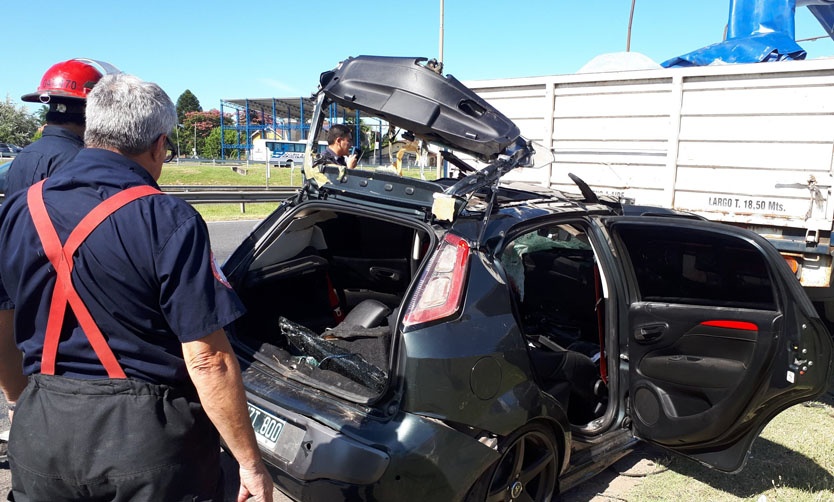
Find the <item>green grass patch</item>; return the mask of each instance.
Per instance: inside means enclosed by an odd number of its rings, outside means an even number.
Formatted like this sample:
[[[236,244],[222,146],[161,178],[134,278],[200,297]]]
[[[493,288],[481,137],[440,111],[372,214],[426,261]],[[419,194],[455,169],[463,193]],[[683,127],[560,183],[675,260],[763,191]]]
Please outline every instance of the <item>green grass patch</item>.
[[[248,166],[244,163],[237,165],[230,164],[222,165],[182,163],[181,164],[171,163],[163,167],[162,174],[158,182],[161,185],[255,186],[300,186],[302,179],[300,167],[296,169],[272,167],[269,171],[269,180],[267,180],[267,167],[262,164],[252,164]]]
[[[753,444],[747,464],[739,474],[724,474],[705,467],[690,460],[674,456],[655,458],[657,463],[667,465],[668,469],[647,477],[626,495],[628,501],[663,501],[675,499],[714,501],[834,501],[834,406],[834,399],[829,397],[825,400],[797,405],[781,413],[767,426]]]
[[[277,202],[273,203],[257,203],[235,204],[231,203],[217,204],[194,204],[193,206],[201,215],[205,221],[221,221],[244,220],[262,220],[278,207],[280,203]]]
[[[300,167],[293,168],[270,167],[268,180],[266,164],[251,164],[247,166],[245,162],[238,164],[228,163],[222,164],[189,162],[174,162],[165,165],[158,183],[162,186],[171,185],[239,186],[277,187],[282,186],[301,186],[302,175]],[[223,203],[221,204],[195,204],[194,206],[206,221],[220,221],[250,219],[263,219],[278,206],[278,203],[251,203],[245,204]],[[403,176],[420,179],[421,175],[420,169],[412,168],[405,171]],[[426,169],[423,174],[428,179],[434,179],[435,171]],[[369,167],[364,169],[374,169]]]
[[[252,186],[266,187],[289,186],[301,186],[302,176],[299,168],[294,169],[274,167],[270,168],[270,177],[267,181],[267,167],[262,164],[232,164],[218,165],[182,162],[180,164],[172,163],[165,165],[158,183],[162,186],[171,185],[239,186],[243,187]],[[206,221],[226,221],[252,219],[253,220],[262,220],[278,207],[279,203],[241,203],[197,204],[193,205]]]

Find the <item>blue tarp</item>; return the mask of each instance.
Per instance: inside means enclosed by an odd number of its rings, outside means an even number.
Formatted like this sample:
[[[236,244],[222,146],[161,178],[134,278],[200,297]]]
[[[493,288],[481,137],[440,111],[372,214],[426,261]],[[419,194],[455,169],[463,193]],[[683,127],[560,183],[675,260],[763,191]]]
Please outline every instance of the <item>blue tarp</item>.
[[[700,66],[727,63],[747,63],[771,61],[805,59],[807,53],[795,42],[795,18],[796,0],[731,0],[726,40],[671,59],[661,64],[665,67]]]

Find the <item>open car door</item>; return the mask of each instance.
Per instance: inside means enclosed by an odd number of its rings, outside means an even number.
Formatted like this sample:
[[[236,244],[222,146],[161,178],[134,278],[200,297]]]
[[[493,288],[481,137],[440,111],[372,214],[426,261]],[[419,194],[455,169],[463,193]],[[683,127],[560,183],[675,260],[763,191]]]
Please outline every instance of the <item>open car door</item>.
[[[629,389],[635,434],[642,439],[690,457],[722,471],[734,472],[743,468],[751,443],[770,420],[785,408],[820,395],[825,390],[831,368],[832,339],[787,264],[770,243],[754,233],[716,223],[660,217],[620,217],[606,221],[624,270],[628,311],[618,324],[628,337]]]

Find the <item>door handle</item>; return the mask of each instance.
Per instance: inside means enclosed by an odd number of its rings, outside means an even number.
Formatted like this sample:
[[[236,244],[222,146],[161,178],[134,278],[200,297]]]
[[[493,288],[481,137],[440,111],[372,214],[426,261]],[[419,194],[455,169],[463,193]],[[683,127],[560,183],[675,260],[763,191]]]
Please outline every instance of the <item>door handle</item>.
[[[399,271],[389,268],[383,267],[373,266],[369,268],[369,273],[374,277],[379,279],[383,279],[393,281],[399,281],[400,277]]]
[[[634,333],[635,340],[642,342],[652,342],[662,337],[668,328],[668,323],[655,323],[653,324],[649,324],[637,327]]]

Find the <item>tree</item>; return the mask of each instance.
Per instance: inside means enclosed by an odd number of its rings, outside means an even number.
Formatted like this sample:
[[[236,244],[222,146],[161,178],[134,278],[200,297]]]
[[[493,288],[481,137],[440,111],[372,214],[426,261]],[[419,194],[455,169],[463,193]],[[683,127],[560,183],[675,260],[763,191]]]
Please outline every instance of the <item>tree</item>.
[[[35,112],[35,116],[38,120],[40,124],[46,124],[46,114],[47,114],[49,110],[49,106],[45,105],[44,105],[40,107],[39,107],[37,111]]]
[[[211,130],[207,137],[205,139],[203,152],[205,156],[212,158],[219,158],[221,153],[221,147],[220,128],[218,127]]]
[[[5,103],[0,103],[0,142],[10,143],[22,146],[31,143],[40,125],[38,119],[27,111],[25,107],[16,108],[8,99]]]
[[[221,158],[221,128],[217,127],[211,131],[205,142],[205,151],[206,155],[215,158]],[[223,141],[227,147],[230,145],[237,145],[245,142],[245,132],[235,130],[234,128],[227,126],[223,132]],[[227,148],[225,152],[226,158],[233,159],[241,159],[241,151],[236,148]]]
[[[186,89],[179,97],[176,104],[178,120],[178,123],[183,124],[188,113],[197,112],[202,112],[203,110],[197,98],[190,90]]]
[[[186,114],[182,123],[183,127],[179,129],[180,152],[185,155],[192,155],[196,152],[197,156],[209,157],[214,156],[213,152],[205,151],[205,140],[215,128],[219,129],[220,125],[220,114],[219,110],[214,109],[207,112],[191,112]],[[226,114],[224,121],[231,121],[230,115]],[[218,145],[217,156],[219,156],[219,147]]]

